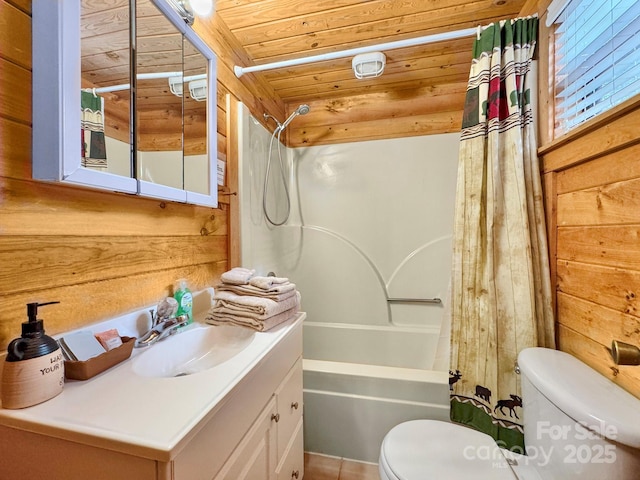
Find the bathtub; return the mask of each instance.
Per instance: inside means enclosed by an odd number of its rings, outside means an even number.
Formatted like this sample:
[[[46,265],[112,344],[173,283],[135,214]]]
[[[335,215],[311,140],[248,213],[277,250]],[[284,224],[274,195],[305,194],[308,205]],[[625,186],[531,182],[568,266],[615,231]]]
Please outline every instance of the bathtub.
[[[241,264],[264,274],[270,271],[293,280],[302,295],[302,308],[307,314],[304,327],[304,437],[305,451],[376,463],[383,436],[396,424],[416,418],[449,419],[448,355],[436,347],[442,337],[447,288],[450,274],[459,134],[432,135],[375,141],[313,146],[291,149],[282,146],[292,208],[287,224],[275,228],[266,223],[263,212],[263,186],[271,132],[251,116],[247,108],[239,104],[239,186],[241,245]],[[286,197],[279,181],[268,190],[268,202],[278,214],[286,210]],[[444,302],[422,302],[439,298]],[[397,302],[405,298],[419,302]]]
[[[303,362],[304,408],[304,437],[305,451],[376,463],[383,438],[392,427],[404,421],[423,418],[449,420],[448,372],[431,370],[440,329],[354,326],[319,322],[307,322],[304,326],[304,358]]]

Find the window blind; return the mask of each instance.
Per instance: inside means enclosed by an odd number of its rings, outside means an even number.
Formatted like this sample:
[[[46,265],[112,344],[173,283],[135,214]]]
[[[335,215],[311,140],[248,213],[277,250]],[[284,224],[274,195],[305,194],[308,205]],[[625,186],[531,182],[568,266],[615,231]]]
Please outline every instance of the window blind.
[[[640,0],[568,0],[556,18],[555,45],[555,137],[559,136],[595,116],[630,98],[640,92]]]

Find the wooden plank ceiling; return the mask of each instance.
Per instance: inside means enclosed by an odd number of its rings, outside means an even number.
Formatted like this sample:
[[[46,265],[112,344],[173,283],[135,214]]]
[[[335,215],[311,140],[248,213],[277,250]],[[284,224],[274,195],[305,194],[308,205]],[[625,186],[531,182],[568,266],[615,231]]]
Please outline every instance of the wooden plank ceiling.
[[[525,0],[369,0],[328,0],[320,1],[298,0],[216,0],[217,12],[255,64],[259,64],[332,52],[439,33],[471,28],[498,20],[517,16]],[[471,56],[472,39],[468,38],[424,46],[411,47],[386,51],[387,63],[384,75],[376,79],[360,81],[355,78],[351,69],[351,58],[342,59],[270,71],[264,74],[280,97],[287,102],[305,101],[311,95],[315,98],[358,94],[365,88],[370,91],[382,91],[391,86],[395,89],[413,88],[467,80]]]
[[[387,64],[383,75],[374,79],[357,80],[352,73],[351,57],[245,75],[241,80],[248,85],[258,76],[272,87],[276,98],[283,101],[287,115],[303,102],[311,105],[311,114],[296,120],[287,131],[289,145],[317,144],[366,139],[458,131],[470,64],[473,36],[460,39],[385,51]],[[234,38],[229,43],[243,49],[235,58],[248,58],[245,66],[301,57],[476,27],[499,20],[518,16],[526,0],[216,0],[216,19]],[[125,83],[128,57],[125,29],[128,16],[127,0],[83,0],[83,80],[86,86]],[[138,0],[140,46],[145,58],[157,58],[151,64],[156,68],[171,60],[175,35],[157,35],[158,11],[146,0]],[[150,94],[148,100],[139,102],[138,108],[155,108]],[[168,85],[163,81],[162,93],[166,94]],[[394,120],[393,125],[381,126],[390,120]],[[253,112],[259,118],[262,112]]]
[[[526,0],[216,0],[216,12],[255,65],[366,46],[486,25],[494,21],[517,17]],[[292,144],[327,143],[349,124],[383,118],[388,119],[407,117],[409,113],[424,115],[447,111],[462,111],[471,58],[473,37],[432,44],[385,51],[387,64],[383,75],[374,79],[359,80],[354,77],[351,66],[352,57],[262,72],[255,75],[262,75],[284,102],[289,113],[302,103],[311,104],[314,115],[298,118],[292,125],[304,126],[305,131],[291,132]],[[370,136],[364,130],[359,136],[352,126],[348,135],[365,138]],[[363,107],[358,114],[345,112],[355,107]],[[313,132],[313,125],[332,126]],[[432,96],[428,102],[418,97]],[[425,133],[419,128],[417,134]]]

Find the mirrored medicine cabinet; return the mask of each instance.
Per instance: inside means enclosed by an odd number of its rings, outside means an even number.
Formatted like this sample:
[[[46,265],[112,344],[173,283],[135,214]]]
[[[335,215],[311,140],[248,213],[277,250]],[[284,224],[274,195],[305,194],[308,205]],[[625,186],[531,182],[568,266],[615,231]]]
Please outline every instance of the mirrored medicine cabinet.
[[[216,61],[215,54],[170,6],[167,0],[34,0],[32,6],[33,30],[33,178],[208,206],[217,206]]]

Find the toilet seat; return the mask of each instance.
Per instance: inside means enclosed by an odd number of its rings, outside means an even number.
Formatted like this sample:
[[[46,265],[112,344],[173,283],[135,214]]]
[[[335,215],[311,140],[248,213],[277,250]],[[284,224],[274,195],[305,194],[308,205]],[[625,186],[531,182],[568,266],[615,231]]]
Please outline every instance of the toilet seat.
[[[517,480],[516,476],[492,438],[485,434],[458,424],[434,420],[414,420],[397,425],[385,437],[382,444],[379,464],[380,472],[386,476],[388,480],[421,480],[438,479],[459,480]]]

